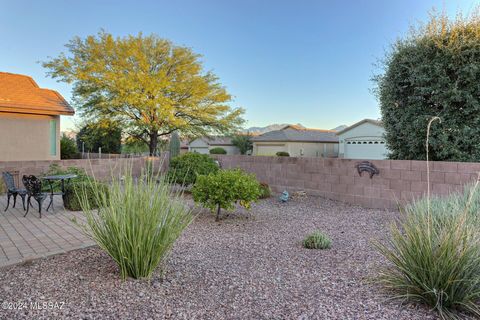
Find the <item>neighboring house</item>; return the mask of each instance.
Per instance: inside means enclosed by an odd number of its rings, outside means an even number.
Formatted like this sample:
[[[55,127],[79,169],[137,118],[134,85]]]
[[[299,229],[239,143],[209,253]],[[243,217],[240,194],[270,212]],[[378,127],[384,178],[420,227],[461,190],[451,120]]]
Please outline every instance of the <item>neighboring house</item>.
[[[209,154],[209,151],[213,148],[220,147],[226,150],[228,155],[232,155],[241,154],[238,148],[232,144],[232,139],[229,137],[213,136],[215,137],[203,137],[192,140],[189,144],[188,151],[191,152],[195,152],[203,154]]]
[[[338,157],[338,138],[335,131],[331,130],[309,129],[294,125],[288,125],[281,129],[268,132],[252,138],[253,146],[253,155],[274,155],[280,151],[288,152],[290,156],[297,157]]]
[[[339,157],[350,159],[385,159],[388,152],[385,142],[384,135],[385,131],[381,122],[376,120],[368,119],[364,119],[338,132],[337,133],[340,142],[339,153]]]
[[[188,140],[181,140],[180,147],[180,154],[182,154],[187,153],[189,149]]]
[[[0,161],[49,160],[55,160],[60,159],[60,115],[74,115],[74,110],[57,91],[39,88],[35,81],[30,76],[0,72]]]

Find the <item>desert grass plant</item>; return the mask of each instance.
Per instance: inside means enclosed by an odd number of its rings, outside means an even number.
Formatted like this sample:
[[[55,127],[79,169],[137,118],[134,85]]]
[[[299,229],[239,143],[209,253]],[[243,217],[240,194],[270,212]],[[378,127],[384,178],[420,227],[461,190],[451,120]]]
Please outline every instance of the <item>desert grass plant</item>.
[[[331,246],[331,240],[327,235],[320,231],[315,231],[307,236],[303,241],[302,243],[305,248],[310,249],[329,249]]]
[[[404,221],[391,226],[391,238],[387,244],[377,244],[377,247],[390,264],[381,271],[379,279],[381,284],[393,293],[393,297],[407,301],[423,303],[436,310],[443,319],[457,318],[457,311],[466,311],[480,318],[480,310],[478,304],[480,297],[480,239],[477,225],[469,223],[466,212],[449,213],[442,216],[441,223],[434,219],[429,219],[428,215],[421,212],[426,208],[422,201],[418,207],[415,203],[406,208]]]
[[[439,314],[442,319],[454,319],[467,315],[480,318],[480,237],[479,226],[480,200],[479,183],[478,178],[476,183],[466,187],[463,193],[455,193],[443,198],[437,197],[431,197],[428,189],[427,197],[412,202],[402,209],[403,216],[401,220],[391,225],[391,237],[387,243],[375,243],[376,247],[389,263],[381,270],[378,280],[387,289],[393,293],[393,297],[404,301],[422,303],[428,305]],[[428,137],[429,127],[436,118],[432,118],[428,124],[426,145],[428,162]]]
[[[128,169],[121,179],[114,177],[109,187],[108,194],[92,184],[91,188],[97,188],[95,193],[96,201],[101,204],[99,210],[93,210],[90,205],[89,195],[85,190],[80,192],[80,203],[86,217],[86,224],[82,225],[86,233],[104,250],[112,257],[119,267],[122,279],[129,277],[136,278],[150,278],[153,272],[166,258],[174,243],[193,219],[191,212],[179,199],[180,194],[173,192],[164,176],[153,176],[145,175],[143,179],[135,180]]]

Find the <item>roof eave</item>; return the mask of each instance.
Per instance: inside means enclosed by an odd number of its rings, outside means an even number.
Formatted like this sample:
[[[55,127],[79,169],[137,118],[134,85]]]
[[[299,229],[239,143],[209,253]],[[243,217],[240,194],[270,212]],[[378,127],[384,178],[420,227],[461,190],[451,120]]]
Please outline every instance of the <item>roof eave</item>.
[[[47,115],[59,115],[72,116],[76,113],[73,109],[69,110],[68,109],[62,110],[51,110],[45,109],[23,108],[15,108],[0,106],[0,112],[12,113],[21,114]]]

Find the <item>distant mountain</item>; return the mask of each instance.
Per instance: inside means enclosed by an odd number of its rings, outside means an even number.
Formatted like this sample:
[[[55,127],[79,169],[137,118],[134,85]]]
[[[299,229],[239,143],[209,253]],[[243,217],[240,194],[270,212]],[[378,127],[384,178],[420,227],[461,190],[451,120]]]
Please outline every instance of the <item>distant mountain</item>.
[[[258,134],[262,134],[268,132],[282,129],[284,127],[290,125],[288,124],[273,124],[263,127],[251,127],[245,130],[247,132]],[[296,124],[296,126],[299,126],[305,128],[304,126],[300,124]]]
[[[336,131],[340,131],[343,130],[349,126],[345,125],[341,125],[339,126],[338,126],[330,130]]]

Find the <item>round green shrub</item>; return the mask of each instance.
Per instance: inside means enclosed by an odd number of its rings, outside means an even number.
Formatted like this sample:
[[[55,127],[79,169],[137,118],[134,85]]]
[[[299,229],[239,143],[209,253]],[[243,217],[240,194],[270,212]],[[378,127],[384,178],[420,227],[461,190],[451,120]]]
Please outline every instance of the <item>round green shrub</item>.
[[[212,154],[227,154],[227,152],[224,148],[220,147],[217,147],[210,149],[209,153]]]
[[[80,195],[85,194],[88,200],[91,209],[95,209],[99,207],[96,192],[101,192],[108,193],[108,186],[103,183],[95,181],[82,181],[69,184],[65,187],[64,205],[66,209],[73,211],[78,211],[82,210],[81,203]]]
[[[309,234],[303,241],[303,246],[308,249],[329,249],[331,246],[331,241],[329,237],[325,234],[319,231]]]
[[[168,175],[170,181],[180,184],[189,185],[194,184],[196,180],[198,175],[206,175],[217,172],[220,169],[213,159],[208,155],[196,153],[186,153],[171,159]]]
[[[284,151],[280,151],[276,153],[276,156],[280,156],[289,157],[289,153]]]
[[[260,185],[253,174],[248,174],[240,169],[230,169],[228,170],[223,170],[204,176],[198,176],[197,180],[192,190],[193,200],[202,204],[204,207],[208,208],[214,213],[216,209],[216,221],[219,221],[220,209],[231,210],[235,209],[235,202],[249,210],[251,202],[258,200],[261,193]]]
[[[268,184],[266,183],[260,183],[260,191],[261,189],[260,199],[262,199],[269,198],[271,195],[271,190]]]

